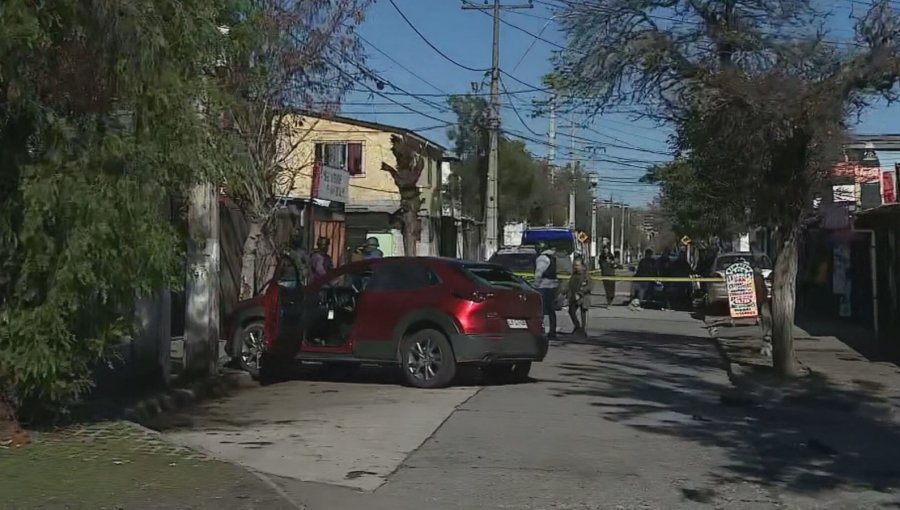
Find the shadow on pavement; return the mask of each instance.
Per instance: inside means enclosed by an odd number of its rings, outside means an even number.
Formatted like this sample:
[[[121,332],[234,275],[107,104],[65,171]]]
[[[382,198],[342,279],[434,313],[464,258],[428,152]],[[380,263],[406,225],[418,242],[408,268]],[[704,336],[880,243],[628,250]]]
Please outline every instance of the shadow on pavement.
[[[721,484],[753,482],[812,497],[834,490],[865,489],[888,492],[900,485],[900,427],[886,420],[862,412],[866,407],[885,403],[865,393],[833,385],[824,379],[809,380],[793,389],[790,396],[777,401],[757,403],[736,393],[722,374],[722,362],[709,338],[615,330],[607,330],[603,337],[570,342],[594,346],[583,363],[563,363],[562,383],[550,382],[557,397],[588,396],[595,399],[590,405],[603,409],[605,418],[646,432],[685,439],[726,451],[730,461],[721,472],[710,474]]]
[[[836,319],[832,317],[825,318],[808,313],[797,313],[796,324],[811,337],[826,336],[833,336],[868,360],[878,362],[889,362],[900,366],[900,352],[885,346],[879,345],[875,338],[874,332],[860,325],[844,320]]]

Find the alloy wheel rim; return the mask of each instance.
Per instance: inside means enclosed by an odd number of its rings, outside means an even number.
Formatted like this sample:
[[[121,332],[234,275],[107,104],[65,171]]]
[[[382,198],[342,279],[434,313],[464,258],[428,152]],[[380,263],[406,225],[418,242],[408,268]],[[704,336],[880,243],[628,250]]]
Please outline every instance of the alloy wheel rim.
[[[263,328],[258,325],[253,325],[246,329],[243,336],[242,343],[241,359],[244,366],[250,369],[258,369],[263,345]]]
[[[427,337],[414,343],[411,348],[407,356],[407,367],[411,374],[417,379],[425,381],[429,381],[434,378],[439,374],[443,361],[443,353],[439,345],[431,337]]]

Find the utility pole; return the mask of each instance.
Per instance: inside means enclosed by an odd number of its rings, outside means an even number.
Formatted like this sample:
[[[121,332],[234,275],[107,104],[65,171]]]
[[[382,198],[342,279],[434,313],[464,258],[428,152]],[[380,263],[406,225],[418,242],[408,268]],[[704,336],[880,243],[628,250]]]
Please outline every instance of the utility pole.
[[[628,207],[624,202],[621,206],[622,216],[620,224],[620,263],[624,265],[625,261],[624,243],[625,223],[626,212]]]
[[[556,109],[557,97],[554,90],[550,98],[549,124],[548,131],[548,163],[551,168],[551,172],[555,163],[556,153]]]
[[[615,238],[616,238],[615,217],[614,209],[615,205],[611,197],[609,202],[610,218],[610,249],[614,257],[616,245]]]
[[[188,251],[189,271],[186,288],[186,308],[184,350],[184,371],[193,374],[207,375],[216,373],[219,354],[219,256],[219,216],[217,188],[207,181],[196,185],[191,189],[188,216],[188,225],[190,241]]]
[[[589,176],[590,187],[591,191],[591,219],[590,236],[591,242],[590,253],[592,261],[595,267],[600,248],[597,237],[597,212],[598,200],[596,199],[597,189],[599,185],[599,179],[598,175],[591,173]]]
[[[499,248],[498,199],[498,188],[497,184],[498,172],[500,117],[500,79],[499,54],[500,32],[500,16],[502,10],[523,9],[533,8],[533,3],[510,5],[501,5],[500,0],[494,0],[493,5],[477,5],[464,0],[462,8],[466,9],[486,11],[491,10],[493,14],[493,31],[491,81],[491,92],[488,125],[490,132],[490,144],[485,205],[485,235],[484,257],[486,261]]]
[[[599,249],[600,249],[597,237],[597,200],[592,198],[591,213],[591,231],[590,235],[591,239],[591,257],[595,267],[597,266],[596,261],[599,254]]]
[[[574,229],[576,224],[576,196],[575,185],[577,176],[576,173],[577,168],[575,154],[575,142],[576,126],[574,122],[571,125],[570,157],[572,172],[569,194],[568,209],[568,224],[569,228]]]

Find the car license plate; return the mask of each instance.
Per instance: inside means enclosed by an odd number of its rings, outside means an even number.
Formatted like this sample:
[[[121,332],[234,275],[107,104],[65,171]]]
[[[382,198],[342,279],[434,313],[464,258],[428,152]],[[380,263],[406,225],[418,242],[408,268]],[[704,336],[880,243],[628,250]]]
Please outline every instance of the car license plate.
[[[527,323],[525,320],[515,319],[507,319],[508,326],[512,329],[527,329]]]

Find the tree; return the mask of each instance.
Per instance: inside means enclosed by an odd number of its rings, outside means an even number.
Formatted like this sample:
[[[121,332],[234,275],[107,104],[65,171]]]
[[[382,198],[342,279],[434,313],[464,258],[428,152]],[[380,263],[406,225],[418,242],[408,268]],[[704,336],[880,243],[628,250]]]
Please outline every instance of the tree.
[[[712,181],[705,179],[701,173],[684,158],[680,158],[669,163],[652,167],[640,181],[660,185],[659,207],[671,222],[672,229],[682,235],[686,235],[694,239],[707,239],[712,237],[731,238],[747,230],[748,224],[742,202],[738,200],[727,201],[722,198],[734,194],[730,183],[719,179]]]
[[[568,51],[562,53],[557,65],[570,97],[586,97],[594,111],[625,102],[643,106],[645,115],[677,123],[678,132],[674,148],[701,180],[719,191],[709,201],[722,211],[732,211],[727,202],[735,201],[752,224],[773,226],[782,245],[776,261],[774,288],[773,362],[779,374],[794,374],[793,329],[798,237],[803,220],[810,210],[813,197],[836,157],[847,120],[865,108],[874,94],[893,101],[897,76],[898,21],[888,1],[878,2],[857,25],[857,47],[851,51],[826,40],[816,21],[819,17],[806,0],[655,0],[637,3],[626,0],[595,0],[568,4],[560,18],[569,37]],[[665,24],[659,23],[658,11],[670,13]]]
[[[524,142],[500,137],[498,163],[499,214],[501,223],[524,221],[539,224],[547,223],[561,203],[559,194],[547,191],[551,189],[549,167],[529,153]],[[486,120],[488,107],[487,101],[481,96],[459,95],[449,97],[448,103],[457,115],[457,125],[449,129],[448,137],[456,143],[456,152],[461,160],[453,165],[453,180],[451,189],[445,190],[445,194],[458,193],[463,211],[472,217],[482,218],[484,210],[484,196],[489,140]],[[556,218],[566,218],[564,214]]]
[[[0,420],[11,414],[4,404],[26,409],[53,408],[70,403],[91,388],[91,371],[100,360],[112,360],[113,348],[135,331],[134,301],[183,281],[182,240],[164,214],[170,197],[177,196],[220,164],[214,132],[196,107],[215,95],[209,86],[209,72],[224,43],[217,28],[225,1],[122,0],[111,10],[109,3],[62,0],[48,3],[8,0],[0,5],[0,159],[0,371]]]
[[[250,227],[243,247],[240,298],[247,299],[258,293],[274,270],[274,255],[285,247],[275,246],[271,228],[281,198],[295,190],[299,175],[310,175],[312,162],[300,162],[295,151],[315,127],[315,121],[304,125],[298,113],[305,111],[330,112],[357,80],[350,68],[362,60],[361,49],[355,31],[370,0],[248,0],[232,13],[228,22],[228,35],[231,43],[218,72],[226,92],[223,125],[232,140],[232,164],[223,167],[220,179],[227,193],[242,210]]]
[[[427,158],[425,143],[414,137],[402,135],[392,135],[392,152],[396,161],[396,167],[383,162],[382,169],[390,174],[394,181],[400,194],[400,219],[402,227],[405,256],[415,256],[418,242],[420,238],[421,230],[418,215],[422,205],[422,200],[418,184],[423,170],[426,168]]]

